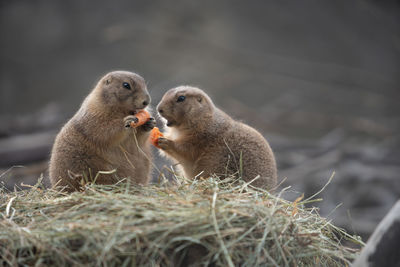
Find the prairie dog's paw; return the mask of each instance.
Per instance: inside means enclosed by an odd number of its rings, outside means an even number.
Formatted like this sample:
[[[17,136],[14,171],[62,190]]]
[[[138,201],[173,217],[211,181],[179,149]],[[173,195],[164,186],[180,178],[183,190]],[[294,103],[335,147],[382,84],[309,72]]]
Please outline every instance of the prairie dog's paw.
[[[171,149],[174,143],[173,141],[163,137],[159,137],[157,141],[157,145],[163,150],[167,150]]]
[[[138,122],[138,118],[137,117],[133,115],[128,115],[130,116],[126,116],[123,120],[125,128],[131,128],[131,124],[132,122],[136,123]]]
[[[147,132],[152,130],[156,125],[156,122],[154,118],[152,117],[150,117],[148,121],[141,126],[140,126],[143,130]]]

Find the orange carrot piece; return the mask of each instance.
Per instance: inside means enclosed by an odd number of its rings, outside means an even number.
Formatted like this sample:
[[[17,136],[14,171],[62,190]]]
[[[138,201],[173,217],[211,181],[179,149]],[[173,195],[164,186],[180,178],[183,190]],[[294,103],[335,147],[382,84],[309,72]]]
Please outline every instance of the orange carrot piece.
[[[160,131],[158,127],[154,127],[151,132],[150,135],[150,139],[151,145],[152,143],[155,147],[160,148],[158,145],[158,139],[161,137],[163,137],[163,133],[161,132]]]
[[[131,122],[130,126],[133,128],[135,128],[142,125],[147,122],[150,118],[150,113],[145,110],[140,110],[137,114],[133,115],[138,119],[136,122]]]

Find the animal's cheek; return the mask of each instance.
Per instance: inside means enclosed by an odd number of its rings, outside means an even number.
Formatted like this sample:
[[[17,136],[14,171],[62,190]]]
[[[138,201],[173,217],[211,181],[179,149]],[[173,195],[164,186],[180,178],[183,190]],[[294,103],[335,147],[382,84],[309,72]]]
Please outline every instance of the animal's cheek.
[[[182,109],[178,110],[176,110],[176,117],[182,118],[185,117],[185,116],[187,112],[186,110]]]

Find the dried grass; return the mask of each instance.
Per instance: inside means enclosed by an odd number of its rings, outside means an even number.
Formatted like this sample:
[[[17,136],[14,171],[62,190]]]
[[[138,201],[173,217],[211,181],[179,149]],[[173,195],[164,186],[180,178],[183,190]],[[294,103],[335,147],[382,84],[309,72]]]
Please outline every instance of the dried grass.
[[[343,238],[361,246],[362,241],[349,235],[320,216],[314,208],[308,209],[304,208],[305,204],[312,201],[298,199],[294,202],[286,201],[265,191],[257,190],[242,182],[233,183],[229,177],[223,180],[213,177],[208,179],[191,181],[177,180],[177,185],[163,184],[144,186],[132,186],[124,182],[112,186],[98,185],[86,185],[84,191],[68,194],[45,188],[39,183],[28,190],[13,192],[0,191],[0,265],[59,266],[74,265],[109,266],[186,266],[195,263],[199,265],[227,266],[342,266],[350,263],[359,250],[346,247],[340,243]]]

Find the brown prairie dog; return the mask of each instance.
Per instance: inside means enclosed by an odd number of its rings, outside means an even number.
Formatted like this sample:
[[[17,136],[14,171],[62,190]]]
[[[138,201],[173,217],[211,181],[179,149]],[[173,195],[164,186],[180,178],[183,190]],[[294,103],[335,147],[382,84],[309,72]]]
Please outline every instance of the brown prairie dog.
[[[134,115],[140,110],[146,108],[150,102],[150,97],[144,79],[135,73],[123,71],[115,71],[107,74],[98,82],[96,86],[86,98],[77,112],[66,124],[57,135],[52,151],[50,162],[50,179],[52,186],[65,186],[68,191],[79,190],[82,180],[93,181],[97,174],[96,184],[112,184],[123,178],[129,178],[133,183],[147,184],[150,178],[150,148],[147,140],[150,131],[155,124],[153,117],[143,125],[135,129],[129,128],[129,124],[136,119]],[[99,171],[112,171],[116,172],[112,174],[99,174]]]
[[[163,153],[181,165],[186,178],[191,179],[200,174],[205,177],[215,174],[223,177],[229,175],[241,172],[240,174],[245,181],[251,181],[259,175],[260,177],[251,184],[264,189],[271,189],[276,186],[277,178],[277,169],[274,155],[268,143],[260,133],[246,124],[236,121],[215,106],[209,96],[200,89],[188,86],[180,86],[166,92],[157,108],[159,114],[167,120],[167,129],[164,138],[160,138],[158,143]],[[242,169],[240,170],[240,161],[242,161]]]

